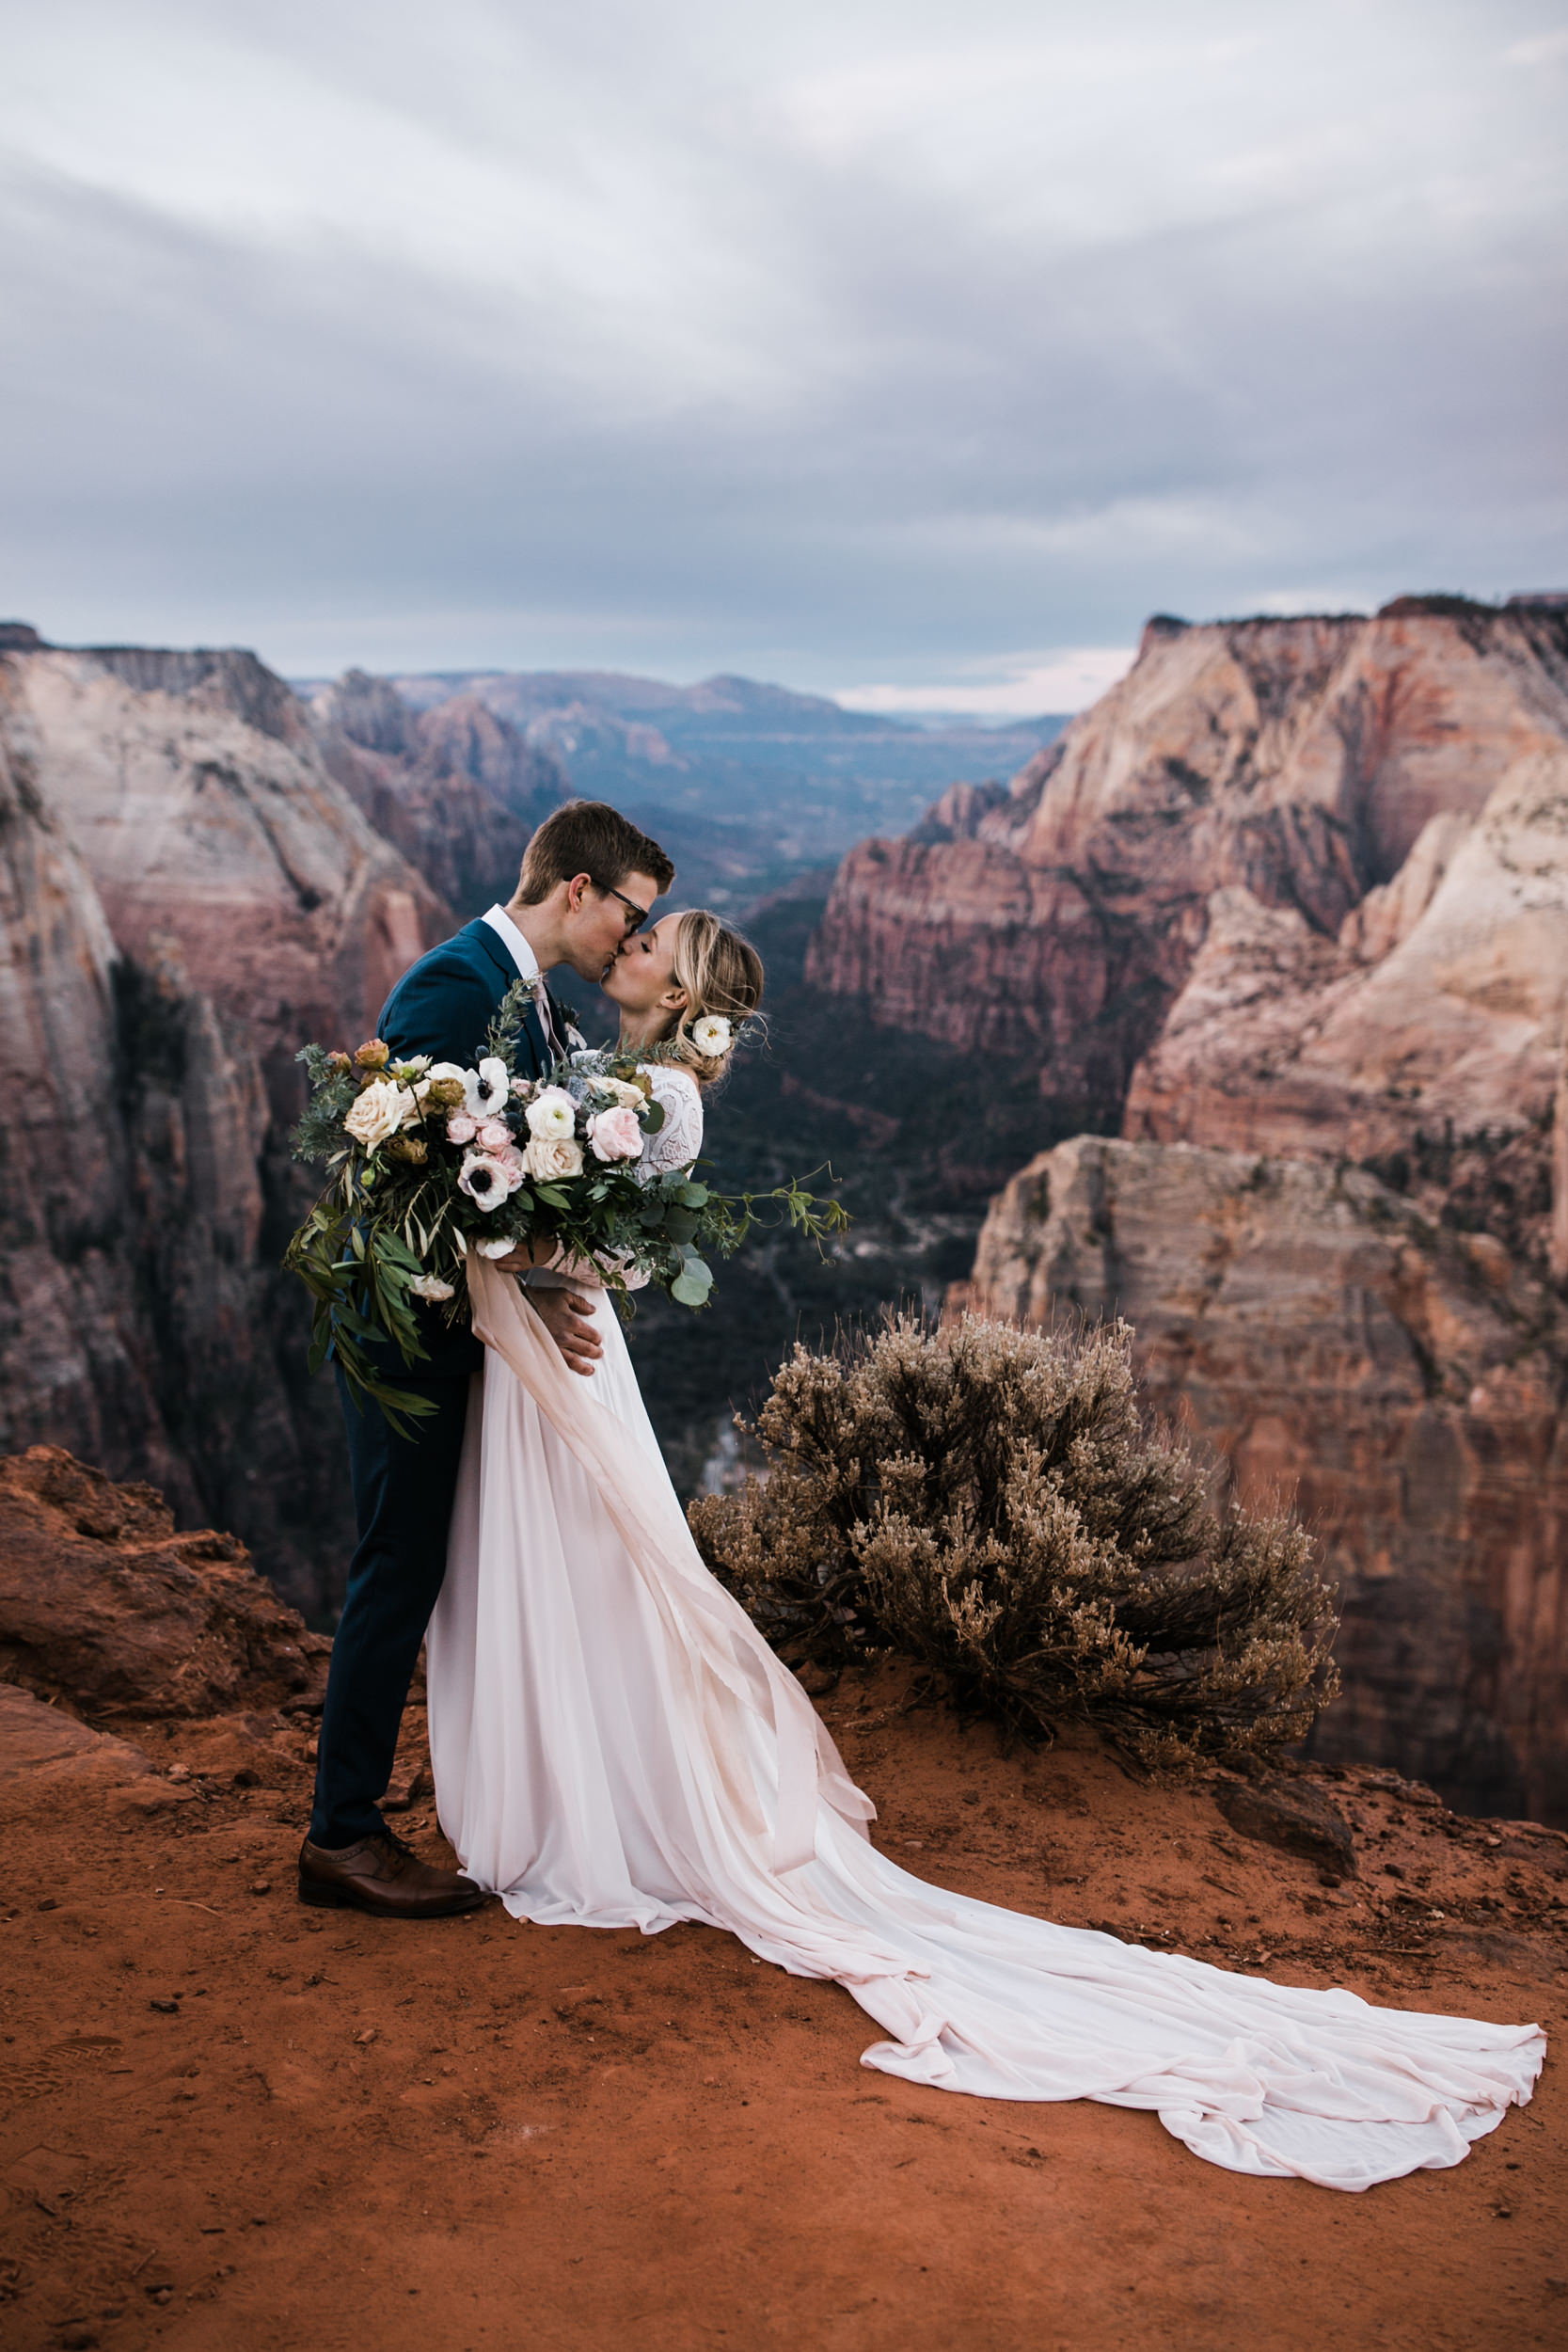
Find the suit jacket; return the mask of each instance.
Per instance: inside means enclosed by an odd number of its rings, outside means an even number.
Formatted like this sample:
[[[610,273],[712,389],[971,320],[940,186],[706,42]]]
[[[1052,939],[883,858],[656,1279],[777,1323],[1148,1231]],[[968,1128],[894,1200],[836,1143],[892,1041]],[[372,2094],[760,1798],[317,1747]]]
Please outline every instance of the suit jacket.
[[[422,1054],[472,1068],[479,1058],[488,1028],[505,994],[519,974],[506,945],[489,924],[478,918],[417,961],[395,984],[380,1013],[376,1031],[399,1058]],[[483,1350],[469,1329],[447,1325],[439,1308],[420,1308],[421,1337],[428,1355],[409,1369],[391,1342],[381,1342],[373,1351],[386,1375],[397,1385],[412,1379],[461,1377],[483,1368]],[[529,1014],[516,1048],[518,1074],[541,1076],[553,1059],[535,1007]],[[563,1050],[569,1041],[566,1017],[550,999],[553,1025]]]
[[[472,1068],[482,1052],[484,1037],[504,995],[519,975],[506,945],[488,923],[478,918],[418,960],[395,984],[378,1018],[377,1032],[401,1058],[421,1054]],[[519,1074],[540,1076],[552,1058],[536,1009],[529,1013],[519,1043]],[[566,1043],[566,1021],[551,998],[551,1013],[558,1039]]]

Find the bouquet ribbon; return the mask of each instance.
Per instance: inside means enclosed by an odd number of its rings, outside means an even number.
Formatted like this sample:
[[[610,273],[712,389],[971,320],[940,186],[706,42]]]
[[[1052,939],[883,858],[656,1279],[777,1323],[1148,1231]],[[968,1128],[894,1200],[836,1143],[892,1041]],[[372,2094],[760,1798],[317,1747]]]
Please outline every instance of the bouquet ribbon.
[[[622,1423],[594,1398],[581,1375],[567,1370],[546,1328],[515,1279],[472,1252],[467,1261],[473,1330],[508,1366],[594,1484],[639,1574],[673,1634],[748,1711],[760,1712],[773,1725],[779,1786],[773,1835],[773,1867],[781,1872],[798,1869],[815,1859],[817,1806],[822,1802],[863,1834],[875,1810],[849,1778],[829,1733],[797,1680],[781,1662],[738,1603],[712,1578],[703,1564],[669,1481],[639,1464]],[[720,1759],[731,1778],[739,1756]]]

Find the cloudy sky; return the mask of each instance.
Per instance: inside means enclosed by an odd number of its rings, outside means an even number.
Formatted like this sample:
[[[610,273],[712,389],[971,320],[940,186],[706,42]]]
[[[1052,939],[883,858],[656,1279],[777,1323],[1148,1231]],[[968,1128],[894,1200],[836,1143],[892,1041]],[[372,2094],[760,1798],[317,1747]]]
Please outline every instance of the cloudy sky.
[[[344,666],[610,666],[686,678],[725,668],[876,702],[995,710],[1073,707],[1113,675],[1146,613],[1365,608],[1404,589],[1568,585],[1564,413],[1568,0],[0,0],[1,606],[62,641],[245,642],[294,674]]]

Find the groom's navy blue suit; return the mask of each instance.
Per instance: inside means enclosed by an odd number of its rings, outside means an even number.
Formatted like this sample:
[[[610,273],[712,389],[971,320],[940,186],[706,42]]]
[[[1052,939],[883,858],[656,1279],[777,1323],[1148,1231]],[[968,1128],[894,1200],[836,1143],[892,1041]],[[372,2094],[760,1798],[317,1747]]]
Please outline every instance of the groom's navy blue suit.
[[[401,1720],[421,1641],[442,1582],[470,1377],[483,1364],[483,1348],[469,1330],[451,1330],[433,1309],[424,1314],[426,1356],[412,1372],[389,1341],[382,1355],[388,1378],[428,1398],[436,1409],[414,1424],[415,1437],[399,1438],[373,1403],[356,1406],[339,1371],[358,1536],[333,1651],[322,1724],[310,1839],[339,1849],[386,1827],[377,1806],[390,1777]],[[377,1033],[400,1058],[420,1054],[472,1068],[500,1001],[519,974],[503,938],[482,918],[420,958],[396,984],[379,1016]],[[518,1049],[518,1074],[541,1075],[552,1058],[537,1009],[531,1012]],[[564,1040],[566,1025],[551,1006],[556,1037]]]

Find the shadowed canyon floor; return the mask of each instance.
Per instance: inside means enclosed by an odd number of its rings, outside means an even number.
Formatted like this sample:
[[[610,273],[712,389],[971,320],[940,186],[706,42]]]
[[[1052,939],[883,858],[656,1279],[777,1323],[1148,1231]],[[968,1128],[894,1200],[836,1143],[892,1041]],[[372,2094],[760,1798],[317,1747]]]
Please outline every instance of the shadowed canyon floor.
[[[1536,2095],[1453,2172],[1418,2174],[1359,2198],[1227,2175],[1192,2158],[1148,2114],[951,2099],[859,2068],[874,2028],[839,1988],[788,1979],[713,1931],[683,1928],[660,1937],[515,1927],[500,1914],[401,1929],[298,1908],[292,1879],[309,1772],[310,1722],[275,1710],[116,1725],[113,1741],[18,1691],[0,1711],[0,1810],[9,1867],[3,1922],[8,1994],[0,2055],[0,2334],[13,2347],[943,2347],[1357,2344],[1450,2348],[1560,2344],[1568,2315],[1568,2115],[1555,2053]],[[876,1836],[910,1867],[963,1892],[1305,1984],[1340,1983],[1390,2005],[1568,2023],[1568,1838],[1456,1816],[1389,1773],[1313,1774],[1356,1830],[1359,1873],[1333,1885],[1313,1863],[1238,1836],[1206,1787],[1150,1788],[1129,1780],[1092,1740],[1004,1757],[992,1732],[911,1702],[909,1676],[890,1668],[847,1678],[821,1700],[852,1769],[882,1809]],[[416,1710],[395,1780],[404,1826],[427,1852],[437,1843]]]

